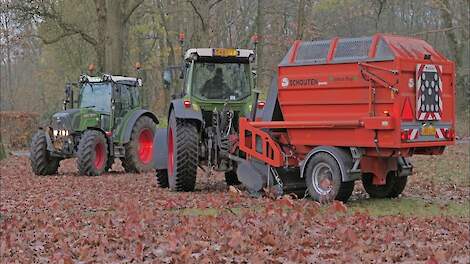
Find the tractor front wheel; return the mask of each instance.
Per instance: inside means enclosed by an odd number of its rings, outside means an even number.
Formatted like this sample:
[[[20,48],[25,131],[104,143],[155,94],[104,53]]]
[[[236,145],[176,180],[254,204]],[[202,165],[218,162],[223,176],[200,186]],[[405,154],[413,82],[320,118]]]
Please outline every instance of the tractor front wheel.
[[[176,118],[173,112],[170,115],[168,130],[168,174],[169,186],[172,191],[194,191],[196,181],[196,177],[198,160],[198,150],[199,136],[196,124],[192,120],[178,119]]]
[[[31,165],[33,172],[37,175],[49,175],[56,174],[59,166],[60,159],[56,157],[52,157],[47,149],[47,145],[45,132],[43,130],[39,130],[33,135],[31,144],[30,157]]]
[[[83,134],[81,138],[80,142],[78,146],[77,161],[77,165],[80,175],[95,176],[102,174],[105,170],[108,162],[108,147],[107,142],[105,136],[101,132],[93,130],[86,130]]]
[[[364,173],[362,176],[362,182],[364,188],[371,198],[395,198],[399,196],[403,191],[406,186],[407,180],[407,176],[398,176],[396,171],[390,171],[386,177],[386,183],[383,185],[373,185],[373,173]]]
[[[155,133],[156,129],[156,125],[152,119],[146,116],[141,116],[137,121],[134,126],[132,130],[130,142],[125,145],[125,156],[122,160],[122,164],[126,172],[139,173],[149,171],[153,168],[152,164],[153,148],[153,140]]]

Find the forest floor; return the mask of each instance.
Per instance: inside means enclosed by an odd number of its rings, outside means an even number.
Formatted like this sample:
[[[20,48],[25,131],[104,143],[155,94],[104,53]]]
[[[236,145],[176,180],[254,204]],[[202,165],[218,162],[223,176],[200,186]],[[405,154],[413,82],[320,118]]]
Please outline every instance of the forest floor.
[[[348,204],[336,203],[322,206],[309,199],[292,199],[289,195],[277,200],[266,198],[251,198],[244,192],[234,188],[227,188],[221,175],[198,179],[196,193],[173,193],[157,187],[154,174],[125,174],[117,163],[109,174],[96,177],[79,176],[73,160],[63,160],[57,176],[38,177],[31,172],[28,157],[11,156],[0,162],[0,263],[46,263],[50,261],[58,263],[128,262],[141,263],[228,263],[336,263],[341,262],[364,263],[378,262],[431,263],[470,263],[470,200],[469,141],[447,148],[443,156],[417,156],[413,158],[415,169],[402,196],[398,199],[382,200],[369,199],[359,182]]]

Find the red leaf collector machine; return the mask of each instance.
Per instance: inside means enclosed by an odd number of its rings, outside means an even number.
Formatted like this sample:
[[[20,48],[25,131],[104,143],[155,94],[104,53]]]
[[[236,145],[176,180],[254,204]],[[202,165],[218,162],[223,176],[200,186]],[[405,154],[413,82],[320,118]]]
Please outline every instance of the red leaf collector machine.
[[[349,38],[336,38],[320,41],[296,41],[279,65],[277,75],[273,81],[263,110],[258,112],[256,120],[241,118],[239,124],[239,148],[244,155],[238,166],[238,179],[251,190],[258,191],[267,185],[277,186],[284,190],[302,190],[317,201],[334,199],[346,201],[351,195],[355,180],[362,180],[365,189],[371,197],[397,197],[406,186],[407,178],[412,172],[412,166],[408,158],[415,154],[430,155],[441,155],[447,145],[455,144],[455,68],[453,63],[424,41],[420,39],[391,35],[377,34],[371,37]]]

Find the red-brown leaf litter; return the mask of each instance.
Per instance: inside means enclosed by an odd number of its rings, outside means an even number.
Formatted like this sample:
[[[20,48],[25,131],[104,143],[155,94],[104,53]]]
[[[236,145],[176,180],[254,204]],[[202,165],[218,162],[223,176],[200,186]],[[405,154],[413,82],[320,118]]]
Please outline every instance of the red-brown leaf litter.
[[[125,174],[119,165],[115,165],[111,173],[96,177],[79,176],[73,160],[62,161],[58,176],[35,176],[31,171],[28,158],[11,156],[1,162],[0,222],[1,226],[0,257],[2,263],[201,263],[373,263],[377,262],[432,263],[469,263],[470,238],[468,217],[433,216],[374,216],[358,211],[354,212],[346,205],[339,202],[328,205],[321,205],[309,199],[295,199],[287,195],[278,200],[249,197],[243,189],[227,188],[221,174],[198,180],[196,193],[175,193],[157,187],[153,174]],[[366,199],[355,193],[357,199]],[[418,188],[413,183],[410,188]]]

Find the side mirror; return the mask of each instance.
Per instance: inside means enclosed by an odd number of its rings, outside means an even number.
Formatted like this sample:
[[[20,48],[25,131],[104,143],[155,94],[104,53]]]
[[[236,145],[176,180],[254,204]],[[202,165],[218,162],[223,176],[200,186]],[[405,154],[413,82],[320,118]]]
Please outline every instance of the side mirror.
[[[64,102],[64,110],[67,110],[67,105],[70,104],[71,104],[71,108],[73,108],[73,92],[71,84],[66,84],[64,91],[65,93],[65,98],[63,104]]]
[[[163,83],[165,88],[169,89],[173,78],[171,70],[167,69],[163,71]]]

